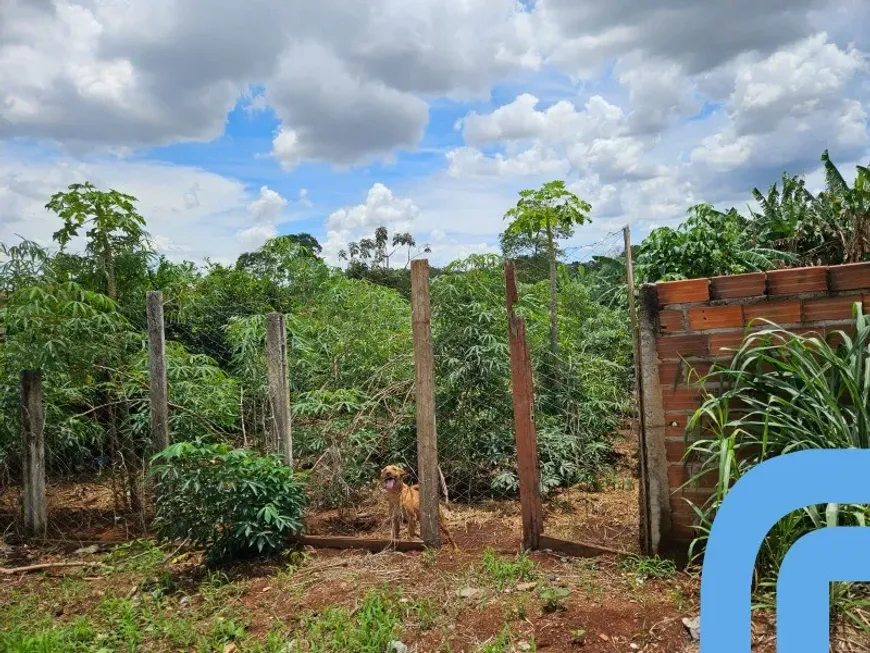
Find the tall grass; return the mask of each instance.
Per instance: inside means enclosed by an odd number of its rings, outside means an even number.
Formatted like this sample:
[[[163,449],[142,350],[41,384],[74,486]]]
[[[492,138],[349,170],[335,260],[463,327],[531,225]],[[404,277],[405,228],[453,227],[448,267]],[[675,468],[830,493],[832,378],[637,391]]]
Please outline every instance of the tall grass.
[[[824,338],[815,334],[796,335],[769,322],[758,331],[749,331],[729,364],[714,367],[706,376],[693,380],[704,386],[704,402],[687,424],[686,460],[699,465],[689,484],[711,471],[718,479],[708,501],[692,506],[699,518],[699,535],[692,543],[690,554],[694,559],[702,553],[714,516],[733,483],[756,464],[775,456],[799,450],[870,447],[870,316],[863,314],[861,303],[854,304],[855,334],[840,329]],[[802,535],[817,528],[838,525],[864,525],[869,511],[863,506],[829,504],[808,507],[784,517],[769,533],[759,554],[757,565],[758,587],[766,587],[776,574],[785,553]]]

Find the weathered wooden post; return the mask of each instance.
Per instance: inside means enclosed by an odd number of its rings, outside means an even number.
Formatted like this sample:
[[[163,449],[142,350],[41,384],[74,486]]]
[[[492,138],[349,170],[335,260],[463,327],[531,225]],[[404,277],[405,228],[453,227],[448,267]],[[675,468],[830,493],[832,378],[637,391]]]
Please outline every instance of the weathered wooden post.
[[[266,331],[267,349],[267,368],[269,401],[272,411],[272,436],[286,464],[292,468],[293,459],[288,378],[288,364],[285,319],[283,314],[274,312],[267,315],[267,327]]]
[[[531,358],[526,338],[525,321],[516,315],[513,307],[519,301],[514,261],[506,261],[504,265],[508,319],[514,411],[519,483],[523,525],[523,548],[534,550],[538,549],[543,528],[543,514],[540,487],[540,475],[534,418],[534,397]]]
[[[635,298],[635,290],[632,258],[630,229],[627,225],[623,230],[626,261],[626,277],[634,357],[635,383],[635,388],[639,426],[638,433],[640,472],[641,479],[639,497],[640,535],[640,543],[642,552],[648,555],[653,555],[650,508],[648,499],[649,491],[649,484],[647,466],[647,453],[645,443],[643,387],[641,381],[641,364],[640,337]]]
[[[156,453],[170,446],[170,440],[168,410],[168,388],[165,355],[165,341],[163,300],[161,291],[150,291],[147,295],[147,316],[150,370],[150,390],[152,442]]]
[[[23,370],[21,374],[21,402],[23,469],[23,505],[24,527],[27,534],[31,536],[44,536],[47,528],[47,505],[45,481],[44,429],[45,421],[41,372],[37,370]]]
[[[431,329],[431,316],[428,261],[424,259],[412,260],[411,274],[412,323],[416,377],[416,411],[418,466],[418,473],[420,485],[421,536],[426,547],[441,547],[441,537],[439,523],[439,480],[435,400],[434,363]]]

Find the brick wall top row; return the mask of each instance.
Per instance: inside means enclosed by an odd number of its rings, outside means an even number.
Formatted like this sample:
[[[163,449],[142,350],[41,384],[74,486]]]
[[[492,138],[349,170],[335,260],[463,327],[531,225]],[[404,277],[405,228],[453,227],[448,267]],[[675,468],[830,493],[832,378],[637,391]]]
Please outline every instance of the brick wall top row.
[[[702,303],[711,301],[818,292],[838,292],[870,289],[870,262],[835,266],[794,268],[737,275],[656,283],[659,307],[680,304]]]

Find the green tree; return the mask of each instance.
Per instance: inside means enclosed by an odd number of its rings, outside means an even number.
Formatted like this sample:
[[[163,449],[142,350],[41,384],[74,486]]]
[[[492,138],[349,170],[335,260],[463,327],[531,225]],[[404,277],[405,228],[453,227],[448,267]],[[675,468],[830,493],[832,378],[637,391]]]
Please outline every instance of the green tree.
[[[675,230],[668,227],[656,228],[641,244],[636,266],[638,279],[647,282],[652,282],[735,274],[777,268],[783,261],[791,259],[788,254],[757,243],[749,220],[732,208],[726,212],[718,211],[708,204],[698,204],[688,210],[689,218]]]
[[[92,256],[100,272],[105,278],[107,296],[114,301],[118,300],[117,260],[124,253],[151,254],[149,235],[145,230],[145,219],[136,211],[136,197],[114,190],[100,191],[89,182],[70,185],[67,191],[55,193],[45,207],[56,213],[63,221],[63,227],[53,234],[53,238],[63,251],[72,239],[80,235],[84,228],[86,241],[86,253]]]
[[[844,263],[862,262],[870,252],[870,168],[863,166],[857,166],[857,172],[854,184],[850,187],[829,156],[827,149],[821,157],[824,166],[827,189],[819,198],[829,200],[834,216],[838,218],[839,228],[837,234],[843,242],[844,254]]]
[[[506,233],[513,236],[520,234],[532,240],[536,235],[545,237],[549,264],[550,304],[550,351],[555,361],[558,356],[557,287],[557,239],[572,237],[575,227],[591,221],[588,214],[592,207],[568,190],[563,181],[553,181],[545,184],[538,190],[521,190],[519,202],[505,214],[505,219],[511,221]]]

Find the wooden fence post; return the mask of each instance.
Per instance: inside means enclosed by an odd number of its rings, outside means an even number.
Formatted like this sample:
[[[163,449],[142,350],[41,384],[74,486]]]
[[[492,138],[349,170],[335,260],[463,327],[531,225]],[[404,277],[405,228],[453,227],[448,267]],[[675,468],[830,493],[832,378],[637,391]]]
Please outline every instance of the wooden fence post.
[[[21,374],[21,400],[23,471],[23,502],[24,526],[27,534],[33,536],[44,536],[47,528],[47,507],[45,479],[44,427],[45,423],[41,372],[37,370],[23,370]]]
[[[526,338],[525,321],[516,315],[514,308],[518,298],[515,264],[512,260],[504,263],[511,362],[512,386],[520,493],[523,527],[523,546],[527,549],[538,549],[543,528],[543,514],[540,487],[540,472],[536,440],[536,430],[534,420],[534,397],[531,359]]]
[[[288,466],[293,467],[293,459],[288,378],[288,364],[285,319],[283,314],[274,312],[267,315],[267,327],[266,331],[267,349],[267,369],[269,402],[272,409],[272,434],[281,455]]]
[[[440,548],[441,542],[439,523],[439,480],[435,403],[434,358],[432,344],[428,260],[418,259],[411,262],[412,329],[413,333],[416,376],[416,414],[418,461],[418,474],[420,486],[421,536],[426,546]]]
[[[165,339],[163,301],[162,292],[158,291],[150,291],[147,295],[147,320],[149,351],[150,373],[149,383],[150,387],[151,421],[152,442],[156,453],[168,447],[170,443],[168,403],[168,393],[167,374],[165,356]]]
[[[641,379],[641,367],[640,338],[635,298],[635,289],[632,258],[630,229],[627,225],[623,230],[626,259],[626,277],[634,356],[635,386],[639,425],[638,432],[638,448],[641,480],[639,493],[640,539],[641,549],[644,554],[652,555],[651,521],[650,508],[648,499],[649,489],[646,448],[644,440],[645,435],[644,422],[644,400]]]

